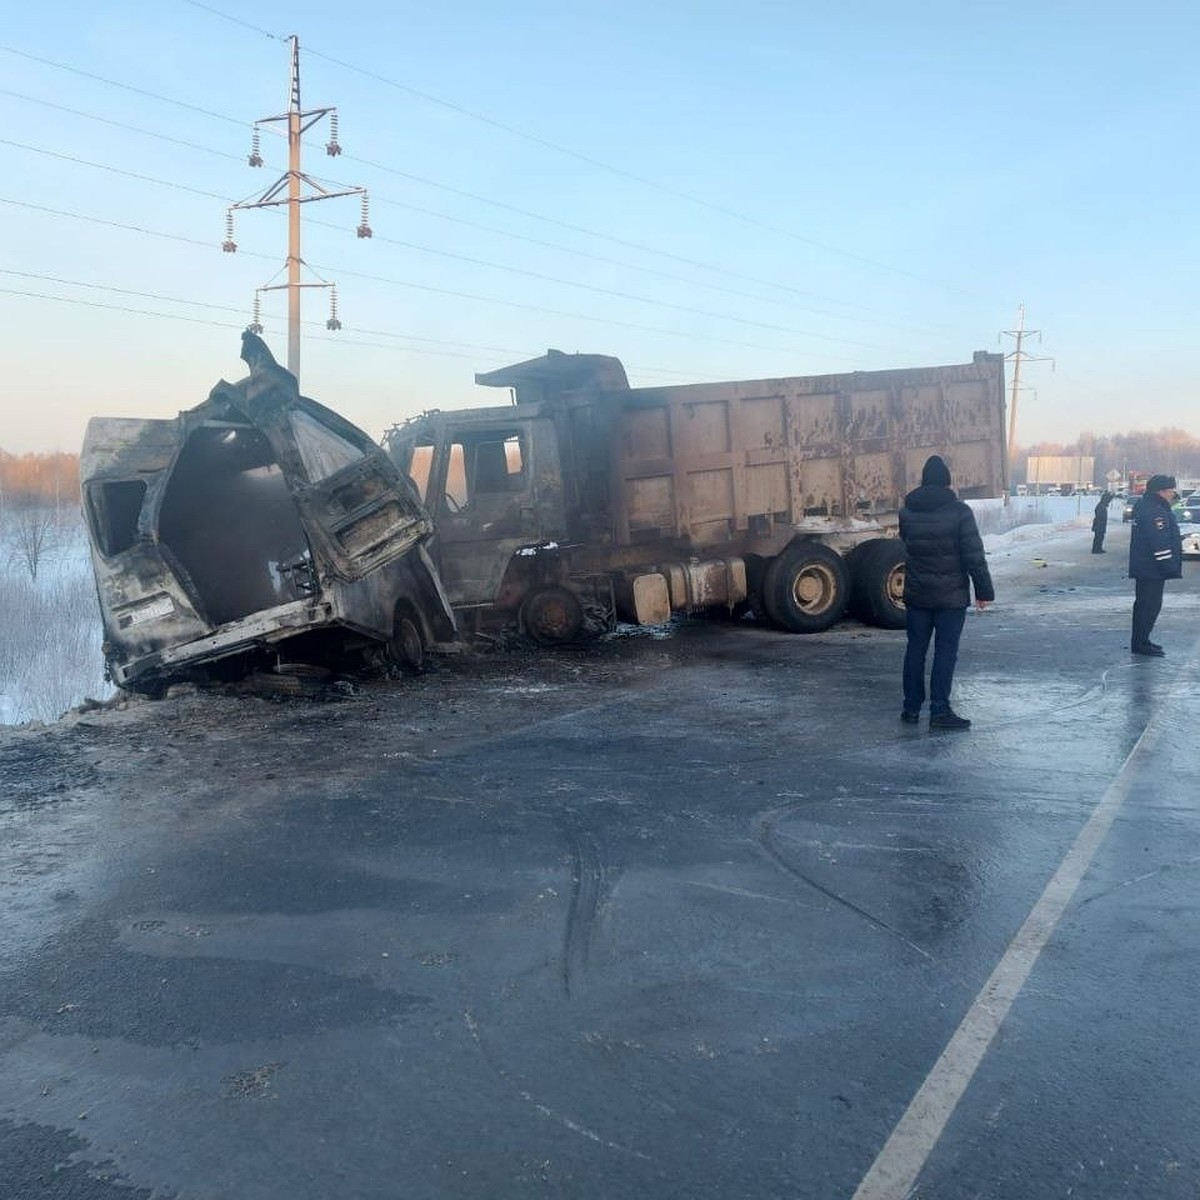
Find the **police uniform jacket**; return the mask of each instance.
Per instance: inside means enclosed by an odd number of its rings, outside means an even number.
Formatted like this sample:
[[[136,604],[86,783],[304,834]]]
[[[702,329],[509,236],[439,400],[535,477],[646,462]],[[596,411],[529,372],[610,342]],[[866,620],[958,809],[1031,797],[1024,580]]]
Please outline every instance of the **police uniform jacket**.
[[[1129,576],[1134,579],[1152,580],[1180,578],[1182,574],[1182,545],[1178,522],[1167,501],[1156,492],[1142,496],[1133,509],[1129,562]]]
[[[936,609],[967,608],[971,601],[971,584],[976,600],[994,600],[994,590],[973,511],[949,487],[922,485],[907,495],[899,516],[899,534],[906,547],[906,570],[903,597],[905,604],[915,608]]]

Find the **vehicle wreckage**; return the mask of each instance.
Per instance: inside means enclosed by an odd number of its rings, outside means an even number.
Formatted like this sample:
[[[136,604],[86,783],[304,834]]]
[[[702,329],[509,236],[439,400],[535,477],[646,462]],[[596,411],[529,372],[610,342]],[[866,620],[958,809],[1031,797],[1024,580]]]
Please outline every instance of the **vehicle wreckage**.
[[[296,377],[276,363],[262,339],[246,331],[241,354],[251,373],[238,383],[218,382],[205,402],[170,419],[92,418],[80,453],[83,504],[104,630],[104,654],[109,677],[120,687],[154,694],[175,680],[218,682],[298,664],[344,669],[349,662],[419,668],[427,648],[456,638],[455,616],[426,548],[433,523],[412,483],[368,435],[323,405],[300,394]]]
[[[477,384],[509,391],[511,403],[422,414],[388,430],[384,440],[395,464],[412,478],[436,522],[430,552],[464,631],[515,624],[532,640],[553,646],[626,622],[659,625],[676,613],[753,613],[789,633],[820,633],[849,613],[880,628],[904,628],[904,548],[897,536],[898,511],[930,454],[941,454],[951,466],[962,499],[1006,494],[1004,357],[977,351],[968,362],[941,366],[635,388],[616,357],[551,351],[541,357],[475,376]]]

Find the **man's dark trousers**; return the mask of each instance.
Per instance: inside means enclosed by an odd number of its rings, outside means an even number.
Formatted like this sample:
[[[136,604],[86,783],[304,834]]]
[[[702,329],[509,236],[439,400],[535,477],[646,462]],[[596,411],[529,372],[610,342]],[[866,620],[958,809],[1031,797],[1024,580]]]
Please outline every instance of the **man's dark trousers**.
[[[1163,599],[1165,579],[1135,579],[1135,597],[1132,616],[1132,634],[1131,645],[1133,649],[1144,648],[1150,644],[1150,635],[1161,610]]]
[[[929,690],[931,716],[950,712],[950,695],[956,663],[959,643],[966,616],[966,608],[924,609],[907,606],[906,611],[906,627],[908,639],[903,668],[904,710],[915,713],[919,711],[925,699],[925,662],[930,640],[934,639],[934,651]]]

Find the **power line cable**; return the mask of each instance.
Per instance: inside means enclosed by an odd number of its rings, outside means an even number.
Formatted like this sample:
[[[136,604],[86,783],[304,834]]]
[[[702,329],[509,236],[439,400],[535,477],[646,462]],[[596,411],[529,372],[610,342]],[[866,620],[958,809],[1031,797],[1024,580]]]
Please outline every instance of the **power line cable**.
[[[871,349],[880,348],[869,343],[724,314],[559,277],[463,255],[377,234],[375,240],[439,257],[485,267],[606,296],[650,305],[682,313],[795,336]],[[144,182],[171,188],[217,200],[227,205],[234,203],[230,198],[175,182],[87,160],[83,158],[0,138],[1,144]],[[340,226],[310,219],[309,224],[337,230]]]
[[[620,167],[439,97],[305,45],[305,53],[364,77],[541,147],[646,187],[760,229],[882,270],[964,295],[977,295],[967,289],[886,263],[876,259],[804,235]],[[191,0],[183,0],[192,6],[270,37],[276,36],[214,7]]]
[[[229,197],[170,180],[166,180],[101,163],[94,162],[77,156],[63,153],[6,139],[0,137],[0,144],[63,161],[107,172],[138,181],[168,187],[191,194],[219,201],[226,205],[234,203]]]
[[[536,356],[540,351],[459,343],[384,330],[362,329],[366,336],[429,342],[436,346],[453,346],[480,351],[475,354],[459,353],[453,350],[380,343],[354,338],[319,336],[310,340],[337,346],[351,346],[389,350],[451,358],[479,363],[481,354],[506,362],[515,356],[521,358]],[[246,326],[146,309],[0,287],[0,295],[5,295],[79,305],[127,314],[177,320],[220,328],[239,330]],[[170,303],[189,304],[220,311],[238,312],[231,307],[105,285],[63,279],[53,276],[0,269],[0,274],[36,279],[66,285],[110,291],[120,294],[161,300]],[[626,364],[629,371],[647,375],[697,379],[677,370]],[[326,327],[322,321],[304,321],[304,325],[323,331]],[[285,337],[284,329],[271,329],[274,336]],[[701,380],[721,380],[723,376],[701,376]]]
[[[676,330],[633,322],[520,303],[509,299],[464,292],[359,272],[340,267],[317,264],[307,264],[313,269],[433,294],[491,304],[507,308],[546,315],[687,339],[761,350],[774,354],[791,353],[791,348],[752,343],[682,330]],[[155,230],[140,226],[49,207],[7,197],[0,196],[0,203],[61,217],[200,247],[210,251],[216,247],[210,242]],[[250,257],[277,261],[277,256],[256,252],[241,252]],[[847,357],[827,354],[826,358],[832,361],[856,361]]]
[[[439,249],[375,233],[373,240],[457,261],[508,272],[542,281],[575,288],[602,295],[652,305],[695,316],[700,316],[797,336],[873,349],[880,347],[853,340],[724,314],[580,282]],[[340,226],[310,219],[309,224],[340,231]]]
[[[190,111],[225,122],[232,123],[244,128],[247,123],[242,120],[201,107],[167,97],[155,92],[117,81],[71,66],[22,51],[11,46],[0,44],[0,52],[8,53],[31,61],[130,92],[134,94],[153,99]]]
[[[547,241],[394,199],[374,193],[375,205],[383,204],[502,237],[520,241],[592,261],[691,286],[697,286],[760,303],[778,303],[765,297],[715,283],[695,280],[635,263],[625,262],[559,243]],[[0,89],[0,95],[5,95],[157,140],[241,163],[243,156],[168,135],[8,89]],[[928,326],[890,325],[886,322],[804,305],[791,305],[799,310],[857,323],[865,323],[902,330],[927,330]],[[342,181],[323,181],[338,187],[350,186]],[[364,164],[384,169],[380,164]]]
[[[716,266],[652,246],[598,231],[477,194],[354,155],[345,153],[344,158],[407,180],[524,217],[645,253],[651,254],[707,271],[793,294],[821,300],[865,312],[878,314],[880,310],[863,305]],[[170,97],[24,52],[1,44],[0,50],[61,70],[229,123],[244,126],[245,122],[229,115],[217,113]],[[208,6],[194,5],[238,24],[248,24]]]
[[[395,199],[373,192],[374,203],[398,208],[440,220],[597,262],[692,286],[698,286],[762,303],[773,303],[765,297],[714,283],[691,279],[636,263],[631,263],[606,257],[560,243],[547,241]],[[244,156],[206,146],[40,98],[7,89],[0,89],[1,94],[147,137],[241,163]],[[801,310],[845,320],[861,322],[866,319],[807,306],[794,306]],[[384,166],[347,156],[377,169],[388,170]],[[339,187],[350,186],[342,181],[328,181]],[[272,127],[268,127],[270,133],[279,133]],[[909,329],[922,327],[896,326]]]
[[[150,229],[143,226],[106,219],[20,200],[14,198],[0,196],[0,203],[42,213],[46,215],[66,218],[148,236],[204,248],[211,251],[216,248],[214,242]],[[277,261],[277,255],[248,251],[238,251],[248,257]]]
[[[380,276],[338,267],[313,265],[313,269],[327,270],[346,277],[358,278],[450,297],[500,305],[517,310],[568,318],[581,321],[694,340],[766,351],[770,353],[791,353],[789,348],[742,341],[703,333],[672,329],[612,318],[600,317],[542,306],[524,304],[520,302]],[[843,356],[826,356],[838,361],[856,361]]]
[[[223,322],[196,317],[145,310],[81,299],[76,297],[48,296],[44,294],[8,288],[0,288],[0,294],[11,295],[26,298],[49,300],[143,316],[149,316],[183,321],[191,323],[224,328],[236,329],[245,327]]]
[[[251,31],[262,35],[272,40],[285,41],[287,36],[275,34],[252,24],[242,19],[195,0],[183,0],[194,7],[224,19]]]
[[[227,159],[244,163],[245,156],[217,149],[136,126],[97,114],[59,104],[45,99],[6,89],[0,89],[0,95],[12,97],[116,128],[193,150]]]

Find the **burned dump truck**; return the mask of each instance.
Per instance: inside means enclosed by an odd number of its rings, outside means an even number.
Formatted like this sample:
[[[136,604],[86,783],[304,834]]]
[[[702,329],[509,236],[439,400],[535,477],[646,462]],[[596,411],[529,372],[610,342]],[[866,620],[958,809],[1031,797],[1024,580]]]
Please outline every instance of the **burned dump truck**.
[[[173,419],[92,418],[80,454],[83,502],[105,634],[104,650],[109,677],[122,688],[154,693],[173,680],[218,681],[298,665],[345,668],[349,664],[419,666],[427,648],[456,637],[455,618],[425,546],[433,531],[430,518],[411,483],[367,434],[322,405],[299,394],[296,378],[277,364],[260,338],[246,332],[241,355],[251,373],[239,383],[218,382],[205,402]]]
[[[651,388],[630,388],[622,363],[612,356],[550,352],[542,357],[476,376],[480,385],[512,389],[511,405],[423,414],[391,429],[383,439],[396,464],[412,478],[435,519],[430,551],[464,630],[514,622],[543,644],[572,640],[615,622],[660,623],[682,610],[752,611],[782,629],[801,633],[825,630],[847,611],[881,627],[903,627],[903,547],[896,537],[897,512],[930,453],[947,459],[962,498],[1002,496],[1006,485],[1003,355],[980,352],[961,365]]]

